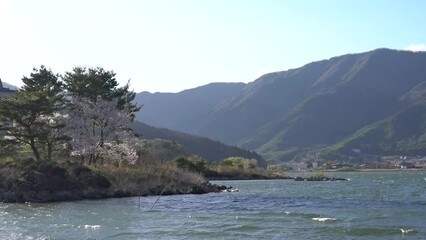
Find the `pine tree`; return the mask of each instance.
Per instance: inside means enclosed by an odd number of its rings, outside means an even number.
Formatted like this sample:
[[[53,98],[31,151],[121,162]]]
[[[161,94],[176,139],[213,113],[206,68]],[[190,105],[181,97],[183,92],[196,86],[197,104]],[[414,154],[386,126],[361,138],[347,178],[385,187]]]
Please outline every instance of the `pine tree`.
[[[16,92],[14,96],[4,97],[0,99],[0,118],[9,123],[0,125],[0,130],[4,131],[6,136],[0,140],[4,143],[13,144],[21,144],[29,146],[33,153],[36,160],[42,160],[42,154],[45,160],[51,160],[53,150],[55,146],[64,142],[68,138],[58,133],[57,129],[63,127],[62,123],[55,119],[55,114],[65,107],[65,99],[63,93],[63,86],[59,79],[58,75],[47,69],[43,65],[39,69],[34,68],[29,78],[23,77],[24,86]]]

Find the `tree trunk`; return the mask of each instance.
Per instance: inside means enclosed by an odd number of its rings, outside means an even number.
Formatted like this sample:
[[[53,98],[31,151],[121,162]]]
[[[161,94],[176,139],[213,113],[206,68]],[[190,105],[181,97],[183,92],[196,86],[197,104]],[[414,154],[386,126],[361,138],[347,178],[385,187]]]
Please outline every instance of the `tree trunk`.
[[[32,150],[35,157],[37,161],[41,161],[41,158],[39,153],[35,145],[35,142],[33,138],[30,139],[30,144],[31,150]]]
[[[50,142],[48,142],[47,145],[47,160],[49,161],[53,160],[51,159],[52,157],[52,152],[53,144]]]

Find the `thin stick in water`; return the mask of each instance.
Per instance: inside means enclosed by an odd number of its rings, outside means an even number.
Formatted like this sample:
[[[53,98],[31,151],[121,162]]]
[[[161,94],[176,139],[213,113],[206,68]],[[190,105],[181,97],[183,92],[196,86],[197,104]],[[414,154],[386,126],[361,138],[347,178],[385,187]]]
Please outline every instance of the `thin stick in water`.
[[[159,200],[162,195],[167,187],[167,185],[166,185],[160,194],[157,199],[154,203],[149,211],[153,211],[152,210],[156,204]]]

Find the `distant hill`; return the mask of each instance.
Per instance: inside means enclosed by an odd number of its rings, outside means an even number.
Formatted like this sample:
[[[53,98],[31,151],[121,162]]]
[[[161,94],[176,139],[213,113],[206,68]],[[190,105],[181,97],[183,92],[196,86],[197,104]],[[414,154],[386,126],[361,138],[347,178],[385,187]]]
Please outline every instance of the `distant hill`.
[[[140,122],[134,122],[132,125],[133,130],[143,138],[146,139],[164,139],[177,143],[172,146],[170,146],[173,152],[181,154],[189,153],[200,157],[210,162],[219,162],[225,158],[230,157],[236,157],[253,158],[258,160],[258,165],[262,167],[266,166],[265,160],[260,156],[254,152],[228,145],[202,137],[176,131],[169,130],[164,128],[156,128]],[[184,149],[178,148],[181,144]]]
[[[241,83],[213,83],[193,89],[186,90],[178,93],[155,93],[143,92],[136,95],[135,102],[143,105],[143,109],[136,114],[136,118],[150,125],[179,130],[180,131],[196,133],[203,125],[203,122],[214,109],[222,104],[226,104],[224,101],[240,94],[243,89],[245,84]]]
[[[17,87],[12,85],[5,82],[2,82],[0,78],[0,89],[6,88],[12,90],[16,90],[19,88]]]
[[[14,90],[11,90],[13,89],[8,87],[13,87],[13,86],[8,84],[1,81],[1,78],[0,81],[0,97],[7,96],[9,96],[13,94]]]
[[[166,127],[196,134],[257,151],[269,161],[286,161],[313,150],[335,156],[342,154],[351,154],[353,148],[371,154],[425,154],[426,144],[425,138],[424,97],[426,93],[426,53],[391,50],[387,49],[378,49],[373,51],[356,54],[349,54],[308,64],[300,68],[267,74],[248,84],[219,84],[214,91],[205,86],[179,93],[163,95],[144,95],[145,99],[140,98],[145,107],[141,110],[145,115],[136,116],[141,120],[149,119],[153,125]],[[184,95],[186,102],[180,105],[175,101]],[[235,90],[229,92],[228,86]],[[197,107],[190,107],[191,102]]]

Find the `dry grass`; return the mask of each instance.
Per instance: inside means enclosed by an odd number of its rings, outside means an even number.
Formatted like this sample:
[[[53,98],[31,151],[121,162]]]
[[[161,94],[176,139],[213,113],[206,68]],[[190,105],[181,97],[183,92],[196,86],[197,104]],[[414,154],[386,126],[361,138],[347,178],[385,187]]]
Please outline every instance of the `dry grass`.
[[[169,166],[147,165],[143,168],[132,168],[128,167],[124,168],[102,167],[95,168],[95,170],[108,179],[111,183],[114,191],[130,192],[134,195],[138,195],[157,194],[163,190],[164,188],[171,193],[189,193],[194,186],[200,185],[208,181],[201,175],[202,174],[191,172],[187,170]]]

